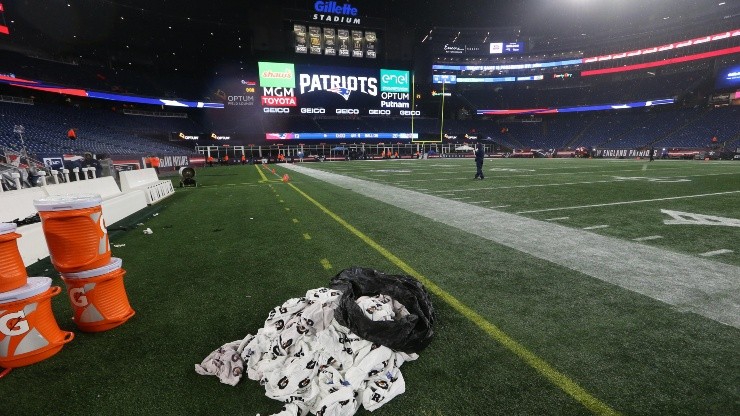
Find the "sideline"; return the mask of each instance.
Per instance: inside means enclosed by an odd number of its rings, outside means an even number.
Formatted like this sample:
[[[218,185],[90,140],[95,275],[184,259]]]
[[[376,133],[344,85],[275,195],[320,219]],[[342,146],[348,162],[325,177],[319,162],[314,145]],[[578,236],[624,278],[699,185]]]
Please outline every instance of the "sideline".
[[[416,271],[402,260],[327,208],[292,184],[288,183],[290,187],[318,208],[382,255],[406,273],[412,276],[424,284],[427,289],[480,328],[486,333],[516,355],[566,393],[597,415],[621,415],[617,411],[593,396],[571,379],[558,371],[544,360],[540,358],[508,335],[503,331],[450,294]]]
[[[592,277],[672,305],[682,312],[691,312],[736,328],[740,328],[740,267],[715,261],[707,258],[679,253],[635,242],[597,234],[592,232],[571,228],[552,222],[543,221],[409,190],[314,169],[303,166],[287,164],[283,167],[338,186],[441,223]]]

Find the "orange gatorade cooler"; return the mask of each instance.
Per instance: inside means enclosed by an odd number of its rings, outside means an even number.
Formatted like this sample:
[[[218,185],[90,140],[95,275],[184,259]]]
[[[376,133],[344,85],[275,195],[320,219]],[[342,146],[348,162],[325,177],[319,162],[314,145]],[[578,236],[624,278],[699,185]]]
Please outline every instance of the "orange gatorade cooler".
[[[101,267],[109,263],[111,256],[108,236],[102,214],[101,197],[96,194],[73,194],[69,195],[56,195],[34,200],[34,204],[39,212],[42,223],[42,227],[49,250],[52,264],[61,273],[85,271]]]
[[[30,365],[50,357],[60,351],[63,346],[74,338],[74,333],[60,330],[54,317],[51,306],[51,298],[61,292],[61,288],[57,286],[51,287],[51,279],[47,277],[29,277],[26,284],[20,288],[8,292],[0,293],[0,367],[7,368],[12,368]]]
[[[21,287],[26,284],[27,276],[26,270],[17,245],[17,238],[22,236],[16,232],[16,225],[12,223],[0,223],[0,292],[7,292]]]
[[[96,269],[81,272],[60,274],[66,286],[69,299],[74,310],[73,320],[82,331],[89,332],[102,332],[116,327],[124,323],[135,314],[129,303],[123,282],[125,272],[122,268],[122,259],[113,257],[107,265]]]

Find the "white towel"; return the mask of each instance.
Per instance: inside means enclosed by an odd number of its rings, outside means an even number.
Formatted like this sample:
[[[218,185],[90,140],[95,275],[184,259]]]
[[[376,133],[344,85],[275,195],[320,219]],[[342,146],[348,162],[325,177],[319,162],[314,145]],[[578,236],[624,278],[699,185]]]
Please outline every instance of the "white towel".
[[[195,370],[201,375],[217,375],[224,384],[236,385],[245,369],[248,377],[264,386],[267,396],[285,403],[283,410],[272,416],[294,416],[312,413],[323,416],[351,416],[362,406],[373,411],[405,391],[405,383],[399,367],[405,362],[417,359],[418,355],[398,352],[362,339],[334,320],[334,315],[341,293],[327,288],[308,290],[305,297],[291,299],[271,310],[262,328],[241,340],[226,344],[209,355]],[[405,307],[385,294],[372,297],[364,297],[357,300],[373,320],[392,320],[409,313]]]
[[[236,341],[224,345],[205,358],[202,363],[195,365],[195,370],[198,374],[205,375],[216,375],[222,383],[234,386],[240,381],[243,371],[243,362],[239,354],[238,349],[240,341]]]

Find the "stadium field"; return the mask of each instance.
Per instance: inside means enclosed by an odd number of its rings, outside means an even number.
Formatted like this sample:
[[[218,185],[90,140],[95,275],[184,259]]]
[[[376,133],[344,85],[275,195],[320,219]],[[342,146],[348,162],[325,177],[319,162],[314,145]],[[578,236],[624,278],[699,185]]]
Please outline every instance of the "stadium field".
[[[337,162],[203,168],[197,171],[198,188],[179,188],[173,196],[109,228],[114,256],[122,257],[128,296],[137,314],[123,326],[104,333],[88,334],[75,330],[68,300],[60,294],[52,302],[60,326],[77,334],[55,357],[14,371],[0,381],[3,415],[183,415],[269,414],[281,411],[281,404],[266,397],[260,384],[245,378],[235,388],[195,373],[193,366],[221,345],[258,331],[271,308],[329,282],[342,269],[356,265],[396,274],[410,274],[423,282],[431,294],[437,316],[436,337],[418,359],[402,366],[407,391],[373,413],[379,415],[739,415],[740,409],[740,162],[557,159],[497,159],[484,162],[485,180],[475,181],[473,159],[435,159]],[[29,267],[29,275],[48,275],[62,285],[47,259]]]

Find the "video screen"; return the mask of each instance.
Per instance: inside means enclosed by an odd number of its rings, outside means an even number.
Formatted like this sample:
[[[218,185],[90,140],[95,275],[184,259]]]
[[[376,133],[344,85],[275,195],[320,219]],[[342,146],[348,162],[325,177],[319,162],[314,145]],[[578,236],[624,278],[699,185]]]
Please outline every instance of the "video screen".
[[[734,65],[719,69],[716,79],[715,86],[716,89],[721,89],[740,88],[740,65]]]
[[[354,116],[417,116],[421,114],[411,109],[411,73],[407,70],[376,68],[299,65],[284,63],[259,62],[259,91],[261,107],[264,113],[283,114],[305,114],[335,116],[339,115]]]

